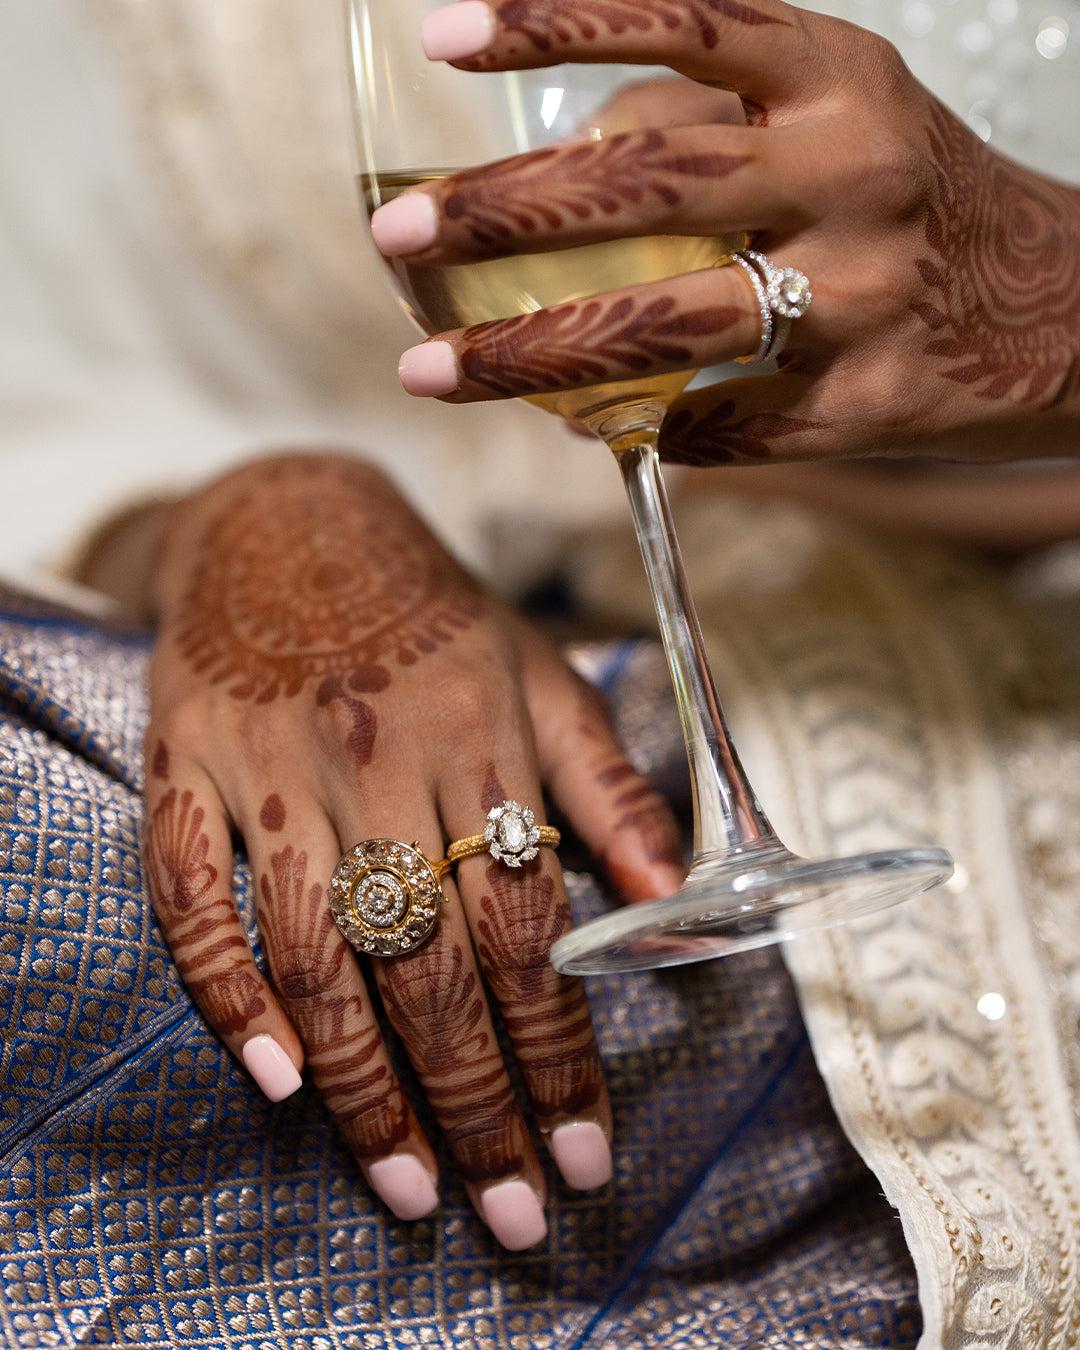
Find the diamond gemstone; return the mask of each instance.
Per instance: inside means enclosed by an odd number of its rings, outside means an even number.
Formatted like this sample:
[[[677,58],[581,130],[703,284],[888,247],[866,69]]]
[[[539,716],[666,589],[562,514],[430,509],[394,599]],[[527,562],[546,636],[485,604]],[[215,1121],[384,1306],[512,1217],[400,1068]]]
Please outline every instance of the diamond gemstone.
[[[389,928],[396,924],[404,914],[408,903],[405,891],[399,880],[390,873],[377,871],[371,873],[362,880],[356,890],[356,903],[361,916],[375,928]]]

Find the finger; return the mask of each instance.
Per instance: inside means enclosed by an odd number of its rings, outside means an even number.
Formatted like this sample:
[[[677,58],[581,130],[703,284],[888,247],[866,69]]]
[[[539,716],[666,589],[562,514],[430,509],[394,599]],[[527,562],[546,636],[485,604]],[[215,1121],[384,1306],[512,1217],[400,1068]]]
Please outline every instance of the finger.
[[[425,183],[380,206],[371,217],[372,238],[382,253],[422,265],[455,263],[510,254],[536,253],[629,236],[703,236],[678,243],[668,237],[623,247],[618,259],[623,271],[644,280],[711,264],[718,252],[717,237],[730,238],[732,247],[740,247],[748,231],[790,232],[805,224],[811,213],[817,179],[805,170],[814,149],[799,130],[693,125],[622,132],[594,140],[521,154]],[[574,255],[551,261],[560,273],[549,281],[542,262],[516,265],[515,284],[530,285],[540,301],[566,293],[566,272],[579,261]],[[603,259],[592,253],[579,258],[594,279]],[[411,278],[418,288],[424,286],[424,276]],[[456,297],[459,308],[469,300]]]
[[[254,818],[243,821],[256,887],[257,916],[273,984],[304,1046],[310,1071],[324,1102],[374,1190],[398,1218],[414,1220],[438,1206],[436,1160],[393,1069],[355,953],[338,930],[328,905],[327,886],[341,850],[324,817],[284,794],[267,793]]]
[[[558,805],[604,868],[621,896],[630,903],[669,895],[679,888],[685,877],[679,828],[671,808],[658,790],[634,768],[617,742],[601,694],[572,672],[546,644],[535,643],[527,667],[526,694],[532,713],[541,775]]]
[[[532,396],[704,367],[754,352],[760,341],[761,319],[755,294],[739,267],[727,266],[673,277],[663,282],[614,291],[507,319],[449,332],[404,353],[398,368],[402,386],[411,394],[455,403]]]
[[[510,1081],[490,1015],[465,916],[451,879],[443,878],[445,900],[431,936],[419,948],[397,957],[373,960],[372,966],[387,1016],[403,1042],[476,1209],[501,1244],[514,1251],[533,1246],[546,1235],[544,1177]],[[400,791],[378,791],[373,784],[361,788],[357,807],[345,806],[340,834],[353,843],[364,837],[417,841],[428,859],[442,857],[441,833],[430,802],[421,807]],[[422,770],[411,771],[399,760],[395,777],[398,783],[423,784]]]
[[[691,78],[728,86],[765,102],[783,92],[797,80],[802,88],[820,71],[821,59],[808,40],[806,14],[778,0],[596,0],[586,5],[577,0],[506,0],[488,5],[478,0],[465,0],[433,11],[421,25],[421,41],[429,59],[449,61],[476,70],[540,68],[575,60],[592,63],[662,64]]]
[[[577,1189],[592,1189],[612,1178],[610,1105],[582,981],[558,974],[548,961],[551,944],[572,925],[564,881],[554,849],[542,845],[534,858],[514,867],[485,853],[461,860],[457,870],[458,885],[483,973],[499,1005],[539,1128],[566,1182]],[[491,742],[462,762],[439,786],[439,804],[448,831],[457,839],[482,832],[488,812],[509,800],[531,808],[537,824],[543,824],[541,787],[534,752],[510,726],[491,717]],[[528,726],[524,707],[515,726]]]
[[[180,974],[196,1006],[232,1053],[241,1059],[263,1092],[276,1102],[301,1086],[302,1049],[297,1035],[257,965],[234,902],[231,887],[233,852],[228,823],[211,780],[189,763],[171,763],[166,743],[156,737],[147,786],[147,821],[144,849],[147,876],[153,909]]]
[[[874,450],[880,456],[908,453],[916,431],[925,445],[933,442],[933,409],[939,399],[933,387],[919,391],[910,379],[903,382],[882,380],[880,367],[855,351],[818,378],[795,367],[762,377],[724,381],[683,395],[674,401],[661,428],[660,449],[664,461],[702,467],[726,464],[760,464],[825,459],[865,453],[865,408],[873,407],[878,420]]]

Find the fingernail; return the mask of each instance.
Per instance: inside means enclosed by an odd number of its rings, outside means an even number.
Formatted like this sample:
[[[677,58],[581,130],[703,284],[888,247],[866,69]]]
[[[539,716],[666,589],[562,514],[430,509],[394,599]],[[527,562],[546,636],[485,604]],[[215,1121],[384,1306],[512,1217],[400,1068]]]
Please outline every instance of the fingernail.
[[[437,1207],[439,1199],[434,1183],[418,1159],[409,1154],[397,1154],[375,1162],[367,1170],[368,1179],[374,1191],[398,1218],[411,1221],[421,1218]]]
[[[438,228],[438,219],[434,199],[426,192],[412,192],[400,196],[378,208],[371,216],[370,227],[373,239],[379,251],[388,256],[405,255],[421,251],[435,240]]]
[[[482,1216],[496,1238],[505,1249],[516,1251],[530,1247],[541,1241],[547,1233],[547,1224],[543,1209],[535,1192],[524,1180],[512,1180],[492,1187],[481,1194],[480,1203]]]
[[[409,349],[402,354],[398,366],[399,379],[405,391],[414,396],[438,396],[452,392],[459,387],[459,378],[453,348],[446,342],[432,341]]]
[[[425,54],[431,60],[453,61],[476,55],[490,46],[495,34],[495,21],[489,6],[481,0],[459,0],[428,14],[421,23],[420,30],[421,44]]]
[[[249,1039],[242,1048],[242,1056],[245,1066],[261,1090],[270,1101],[277,1102],[291,1095],[302,1085],[302,1079],[294,1064],[274,1038],[267,1033]]]
[[[614,1176],[610,1145],[601,1127],[593,1122],[569,1122],[554,1130],[550,1138],[550,1147],[559,1171],[568,1185],[577,1190],[589,1190],[605,1185]]]

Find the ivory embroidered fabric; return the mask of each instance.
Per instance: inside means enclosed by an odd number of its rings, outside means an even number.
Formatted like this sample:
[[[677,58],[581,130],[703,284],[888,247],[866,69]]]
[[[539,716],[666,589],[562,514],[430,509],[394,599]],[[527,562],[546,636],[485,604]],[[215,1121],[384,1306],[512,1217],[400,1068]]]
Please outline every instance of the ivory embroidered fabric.
[[[884,548],[781,509],[752,511],[714,501],[688,509],[681,530],[718,681],[756,787],[788,845],[813,855],[933,841],[950,847],[959,865],[954,883],[880,916],[785,947],[817,1058],[842,1124],[899,1211],[918,1272],[925,1350],[1017,1350],[1074,1345],[1080,1337],[1080,1078],[1076,1035],[1080,1020],[1080,689],[1076,669],[992,571],[946,554]],[[590,576],[589,595],[611,599],[616,575],[622,580],[621,621],[645,618],[645,597],[627,598],[630,556],[615,548]]]

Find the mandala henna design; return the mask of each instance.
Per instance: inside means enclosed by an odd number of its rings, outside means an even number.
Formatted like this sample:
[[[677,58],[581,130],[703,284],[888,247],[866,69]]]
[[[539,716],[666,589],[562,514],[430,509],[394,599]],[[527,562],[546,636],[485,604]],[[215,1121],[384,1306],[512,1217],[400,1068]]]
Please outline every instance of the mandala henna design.
[[[735,403],[725,399],[700,416],[687,409],[679,410],[666,420],[661,430],[661,447],[664,458],[670,462],[699,466],[707,466],[744,459],[769,459],[772,454],[772,442],[785,436],[824,429],[824,423],[769,412],[751,413],[737,419]]]
[[[695,350],[685,344],[685,339],[713,336],[741,319],[738,308],[713,306],[687,312],[679,310],[673,296],[642,300],[631,294],[614,298],[596,297],[481,325],[468,331],[461,356],[461,369],[467,380],[500,396],[533,395],[557,389],[624,379],[651,371],[687,367],[695,363]]]
[[[485,873],[490,892],[479,901],[485,917],[479,921],[477,951],[483,973],[498,1001],[536,1112],[542,1120],[561,1114],[578,1115],[595,1105],[603,1091],[603,1078],[583,982],[558,975],[547,958],[551,945],[570,925],[567,907],[556,902],[553,878],[535,872],[512,876],[494,863]]]
[[[733,22],[751,25],[788,23],[738,0],[642,0],[550,0],[542,6],[534,0],[504,0],[496,6],[497,21],[507,34],[518,34],[530,41],[537,50],[547,53],[554,45],[595,40],[602,26],[612,35],[619,36],[631,30],[645,34],[658,25],[671,32],[685,25],[695,31],[706,49],[714,48],[720,39],[722,23]]]
[[[275,983],[304,1046],[308,1064],[324,1100],[357,1158],[367,1163],[394,1152],[412,1133],[412,1115],[403,1091],[389,1068],[381,1037],[361,994],[349,988],[345,963],[349,953],[334,924],[320,883],[307,886],[308,855],[289,846],[271,856],[271,872],[260,877],[257,919],[269,955]]]
[[[148,876],[155,903],[170,916],[183,916],[206,899],[217,879],[217,869],[208,863],[209,837],[202,829],[205,813],[201,806],[195,807],[193,792],[186,790],[178,797],[176,789],[172,787],[155,807],[147,830],[145,851]]]
[[[461,947],[438,931],[425,948],[403,960],[382,963],[379,982],[390,1021],[407,1046],[430,1103],[453,1151],[460,1172],[466,1180],[477,1184],[521,1171],[530,1147],[497,1044],[486,1029],[485,1011],[476,972],[467,970]]]
[[[517,235],[531,233],[544,226],[552,230],[599,215],[612,216],[626,206],[637,206],[651,194],[672,209],[682,201],[679,179],[723,179],[751,160],[751,156],[718,154],[680,155],[668,151],[668,138],[660,130],[616,134],[602,141],[544,150],[459,173],[455,180],[457,186],[442,204],[447,219],[464,221],[475,240],[485,246],[505,241],[511,251]]]
[[[213,683],[228,682],[232,697],[262,703],[296,695],[307,685],[333,679],[344,695],[383,689],[391,682],[387,661],[409,666],[470,625],[480,607],[479,589],[446,553],[439,551],[418,519],[406,511],[391,487],[372,475],[357,476],[342,466],[326,466],[313,457],[310,465],[287,462],[266,466],[257,489],[240,489],[207,530],[183,604],[178,639],[181,653]]]
[[[930,297],[912,308],[934,335],[924,351],[940,360],[942,377],[969,386],[978,398],[1028,403],[1044,400],[1050,407],[1080,391],[1080,367],[1076,351],[1076,327],[1080,304],[1080,252],[1075,231],[1067,229],[1068,208],[1063,198],[1076,192],[1046,183],[1000,157],[980,142],[940,104],[932,103],[928,134],[937,182],[937,205],[928,209],[924,236],[934,255],[915,262]]]

